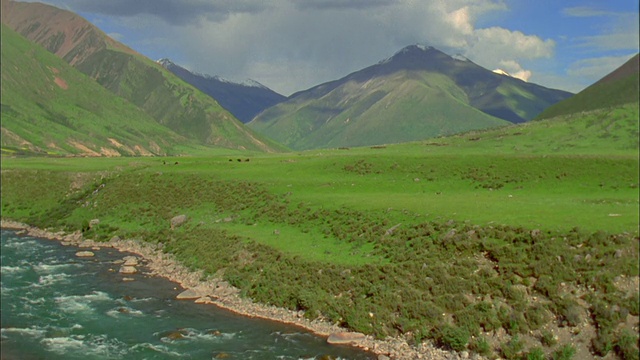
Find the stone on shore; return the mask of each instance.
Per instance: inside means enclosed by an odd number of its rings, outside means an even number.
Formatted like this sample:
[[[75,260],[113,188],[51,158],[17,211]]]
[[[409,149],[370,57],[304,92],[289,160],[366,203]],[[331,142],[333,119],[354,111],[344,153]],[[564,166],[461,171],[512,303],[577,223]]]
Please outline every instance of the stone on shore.
[[[78,257],[93,257],[95,254],[93,252],[89,251],[79,251],[78,253],[77,251],[75,255]]]
[[[207,304],[212,303],[212,299],[208,296],[204,296],[197,299],[195,301],[196,304]]]
[[[337,333],[333,333],[328,337],[327,342],[330,344],[357,344],[365,340],[365,335],[361,333],[353,332],[341,332]]]
[[[137,273],[137,269],[133,266],[121,266],[119,273],[124,274],[133,274]]]
[[[134,256],[127,256],[123,258],[124,261],[123,266],[137,266],[138,264],[138,258]]]
[[[187,289],[176,296],[176,299],[185,300],[192,300],[201,298],[203,296],[199,292],[193,289]]]
[[[89,239],[82,241],[78,246],[78,247],[83,248],[91,248],[95,246],[97,246],[96,245],[93,240]]]

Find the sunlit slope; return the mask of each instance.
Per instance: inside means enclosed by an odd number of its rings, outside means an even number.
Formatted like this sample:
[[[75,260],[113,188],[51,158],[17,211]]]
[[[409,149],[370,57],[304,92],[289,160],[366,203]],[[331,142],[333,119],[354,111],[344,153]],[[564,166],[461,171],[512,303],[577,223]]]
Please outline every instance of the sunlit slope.
[[[437,74],[410,72],[400,72],[362,82],[355,80],[346,83],[318,99],[304,99],[283,103],[267,110],[257,119],[250,123],[254,130],[272,137],[295,149],[305,149],[327,147],[340,147],[374,145],[420,140],[429,137],[447,135],[470,130],[507,125],[509,122],[491,116],[471,107],[466,104],[466,95],[447,77]],[[265,119],[277,117],[273,122]]]
[[[415,146],[421,144],[426,152],[435,153],[450,153],[448,152],[499,154],[535,154],[596,155],[600,156],[623,155],[637,157],[639,146],[638,104],[630,104],[609,108],[562,116],[510,126],[493,130],[475,131],[444,138],[431,139],[418,143],[409,144],[406,146]]]
[[[159,124],[147,114],[129,102],[113,94],[57,57],[3,25],[2,30],[1,86],[2,90],[2,151],[67,155],[71,154],[116,156],[121,155],[162,155],[172,153],[172,146],[179,143],[189,144],[188,140]]]
[[[202,144],[237,149],[272,151],[280,147],[245,127],[213,99],[183,81],[159,65],[112,39],[81,17],[76,14],[44,4],[34,3],[3,2],[2,21],[27,38],[41,45],[65,60],[109,90],[131,102],[142,109],[159,123],[190,139],[194,139]]]

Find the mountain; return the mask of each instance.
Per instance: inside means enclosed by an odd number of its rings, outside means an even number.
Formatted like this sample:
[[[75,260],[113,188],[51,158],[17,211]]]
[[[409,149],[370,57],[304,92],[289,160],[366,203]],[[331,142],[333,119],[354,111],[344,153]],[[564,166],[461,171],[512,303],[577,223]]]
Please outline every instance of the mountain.
[[[550,107],[541,113],[536,119],[542,119],[600,109],[617,107],[624,104],[634,103],[638,104],[640,92],[639,88],[640,76],[639,54],[638,53],[618,68],[601,79],[572,97],[558,103]]]
[[[76,14],[40,3],[25,3],[2,0],[2,22],[26,38],[42,46],[58,56],[114,93],[139,107],[161,124],[189,139],[193,139],[204,145],[211,145],[228,148],[273,151],[279,148],[279,146],[257,134],[246,127],[213,99],[186,83],[158,64],[110,38],[95,26]]]
[[[404,142],[528,121],[547,107],[572,95],[567,92],[547,88],[488,70],[463,57],[458,56],[452,57],[432,47],[413,45],[404,48],[388,59],[339,79],[291,95],[288,100],[266,110],[248,123],[250,127],[294,149],[359,146]]]
[[[159,59],[158,63],[186,82],[190,84],[217,100],[219,104],[244,123],[248,122],[256,116],[260,112],[285,100],[285,96],[279,94],[259,83],[251,80],[244,83],[237,83],[229,81],[219,77],[204,75],[192,72],[174,63],[168,59]]]
[[[40,46],[27,40],[2,24],[1,39],[1,91],[2,95],[0,109],[3,153],[19,153],[67,155],[73,154],[91,156],[148,155],[164,155],[173,153],[173,145],[190,143],[184,137],[157,123],[153,118],[131,103],[115,95]]]

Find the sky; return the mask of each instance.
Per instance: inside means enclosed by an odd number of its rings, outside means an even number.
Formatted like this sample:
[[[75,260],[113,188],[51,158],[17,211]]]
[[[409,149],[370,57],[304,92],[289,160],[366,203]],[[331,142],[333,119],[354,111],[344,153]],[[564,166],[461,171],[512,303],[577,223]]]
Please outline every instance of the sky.
[[[450,55],[459,54],[490,70],[501,69],[526,81],[575,93],[595,82],[625,62],[639,51],[639,4],[636,0],[251,0],[38,0],[80,14],[113,38],[154,60],[166,58],[192,71],[238,81],[253,79],[286,96],[322,83],[338,79],[390,57],[405,46],[417,44],[433,46]]]

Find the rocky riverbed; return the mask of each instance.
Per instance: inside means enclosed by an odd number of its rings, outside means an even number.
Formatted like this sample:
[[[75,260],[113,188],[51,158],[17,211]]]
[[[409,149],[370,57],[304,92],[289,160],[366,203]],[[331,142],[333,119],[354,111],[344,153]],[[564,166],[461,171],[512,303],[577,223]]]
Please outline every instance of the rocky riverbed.
[[[105,247],[115,248],[120,251],[138,254],[139,258],[126,255],[117,265],[121,266],[116,276],[123,276],[123,281],[130,281],[124,276],[139,271],[138,267],[143,266],[151,275],[164,277],[178,284],[185,289],[177,298],[200,303],[211,304],[245,316],[261,318],[299,326],[321,336],[326,337],[330,343],[341,344],[349,344],[377,354],[379,359],[396,359],[400,360],[419,359],[450,360],[473,358],[477,360],[481,357],[464,351],[459,353],[443,351],[427,342],[411,347],[404,338],[390,338],[379,340],[367,335],[349,332],[345,329],[325,321],[305,319],[303,313],[252,302],[251,300],[239,296],[239,291],[222,279],[209,278],[203,281],[203,273],[191,271],[178,262],[171,254],[164,253],[156,247],[138,240],[114,238],[107,242],[95,242],[90,239],[84,239],[80,232],[71,233],[53,232],[37,228],[21,223],[3,219],[0,224],[2,228],[15,230],[31,236],[60,241],[64,246],[75,246],[81,249],[76,256],[90,256],[90,253]]]

